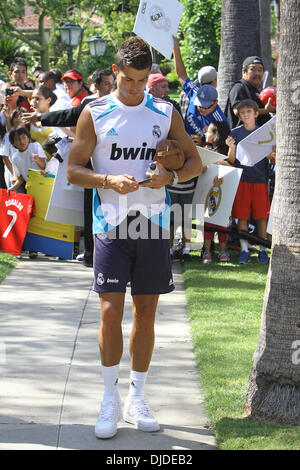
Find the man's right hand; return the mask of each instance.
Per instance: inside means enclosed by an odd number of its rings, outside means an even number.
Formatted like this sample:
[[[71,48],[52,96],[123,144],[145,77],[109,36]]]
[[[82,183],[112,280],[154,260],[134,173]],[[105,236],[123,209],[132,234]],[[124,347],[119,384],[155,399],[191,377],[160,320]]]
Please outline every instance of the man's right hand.
[[[23,119],[26,124],[33,124],[37,122],[38,122],[38,117],[39,113],[40,112],[36,111],[32,113],[25,113],[22,115]]]
[[[117,192],[121,194],[127,194],[134,191],[138,190],[140,186],[133,176],[125,174],[123,175],[118,175],[116,176],[112,175],[108,175],[107,180],[107,182],[105,186],[106,189],[112,189]]]

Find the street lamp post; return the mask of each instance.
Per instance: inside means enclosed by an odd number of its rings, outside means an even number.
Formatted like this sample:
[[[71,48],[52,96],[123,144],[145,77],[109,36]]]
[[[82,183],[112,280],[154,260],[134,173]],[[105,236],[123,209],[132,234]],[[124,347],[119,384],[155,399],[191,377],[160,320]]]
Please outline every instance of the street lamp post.
[[[90,54],[93,56],[101,56],[105,53],[106,45],[106,40],[105,40],[97,34],[90,39],[86,41],[89,45]]]
[[[67,46],[68,58],[68,66],[71,68],[73,64],[73,48],[78,46],[81,36],[83,30],[80,26],[75,24],[70,21],[69,22],[60,28],[59,29],[61,32],[61,42]]]

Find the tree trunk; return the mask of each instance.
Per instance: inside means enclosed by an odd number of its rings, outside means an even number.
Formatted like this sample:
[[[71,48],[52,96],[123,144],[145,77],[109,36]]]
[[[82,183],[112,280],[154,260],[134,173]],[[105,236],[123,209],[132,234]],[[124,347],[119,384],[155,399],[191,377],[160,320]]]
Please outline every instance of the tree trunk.
[[[265,86],[273,86],[273,66],[271,44],[271,32],[272,28],[271,15],[270,0],[259,0],[260,16],[260,29],[261,51],[261,56],[264,62],[265,70],[269,72],[268,78]]]
[[[44,23],[45,13],[41,13],[39,17],[38,27],[39,33],[39,42],[41,49],[40,53],[41,61],[41,65],[44,70],[49,70],[49,51],[48,42],[46,41],[45,34]]]
[[[256,419],[296,425],[300,425],[300,260],[300,184],[300,124],[299,120],[300,96],[300,81],[296,80],[300,65],[300,33],[299,29],[300,13],[300,0],[285,0],[281,5],[281,25],[279,57],[277,105],[277,147],[276,182],[273,202],[274,206],[273,215],[272,253],[267,282],[264,301],[259,342],[253,358],[253,365],[249,379],[249,386],[246,398],[245,413]]]
[[[234,82],[240,79],[243,60],[249,56],[256,55],[260,55],[260,31],[259,0],[223,0],[222,5],[221,36],[221,42],[220,55],[218,69],[218,81],[219,103],[223,110],[225,107],[229,91]]]

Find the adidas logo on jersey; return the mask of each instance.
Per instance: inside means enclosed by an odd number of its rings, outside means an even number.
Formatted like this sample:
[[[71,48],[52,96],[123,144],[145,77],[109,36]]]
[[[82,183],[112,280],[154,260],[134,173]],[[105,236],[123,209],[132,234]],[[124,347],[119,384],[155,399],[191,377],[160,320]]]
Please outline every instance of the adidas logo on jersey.
[[[106,134],[106,136],[118,136],[118,134],[114,128],[111,128]]]
[[[129,159],[133,160],[137,159],[144,160],[153,160],[155,156],[156,150],[155,148],[147,148],[147,143],[143,142],[141,147],[134,148],[132,147],[128,148],[126,147],[120,148],[122,147],[117,147],[117,143],[113,143],[112,145],[110,157],[111,160],[118,160],[123,156],[124,160],[129,160]]]

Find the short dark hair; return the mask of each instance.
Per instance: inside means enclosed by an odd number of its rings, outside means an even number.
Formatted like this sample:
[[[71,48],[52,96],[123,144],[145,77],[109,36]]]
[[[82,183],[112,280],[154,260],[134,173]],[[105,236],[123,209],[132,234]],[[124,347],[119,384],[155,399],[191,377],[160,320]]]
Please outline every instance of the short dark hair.
[[[56,83],[61,83],[61,79],[63,75],[61,71],[59,71],[61,70],[57,68],[53,68],[49,70],[51,71],[50,72],[54,74],[54,79]]]
[[[29,141],[31,139],[30,132],[24,127],[20,126],[16,128],[14,128],[12,129],[9,134],[9,140],[12,145],[15,146],[14,143],[15,137],[16,135],[20,136],[24,134],[28,137]]]
[[[235,107],[238,113],[242,108],[246,108],[247,107],[252,108],[256,113],[259,109],[259,107],[258,105],[254,100],[250,99],[247,99],[240,101]]]
[[[34,68],[33,73],[38,72],[44,72],[44,69],[40,66],[38,66]]]
[[[111,69],[107,69],[99,68],[95,70],[92,75],[91,78],[92,83],[94,83],[98,85],[101,83],[103,77],[106,76],[113,76],[114,78],[114,74],[112,70]]]
[[[209,124],[209,127],[211,127],[214,136],[212,145],[214,150],[215,151],[222,154],[227,155],[228,153],[228,147],[225,142],[230,133],[230,129],[228,125],[225,121],[217,121]]]
[[[11,63],[10,66],[10,71],[11,73],[16,65],[21,65],[25,67],[27,71],[27,63],[24,58],[20,57],[15,57]]]
[[[47,99],[50,98],[51,98],[50,105],[51,106],[57,101],[57,97],[53,91],[48,87],[44,85],[40,85],[36,90],[41,93],[43,97]]]
[[[123,42],[118,51],[116,55],[116,64],[121,71],[125,66],[129,66],[134,68],[138,70],[142,70],[147,68],[151,69],[152,65],[152,57],[150,49],[144,40],[139,37],[135,36],[130,38]]]

